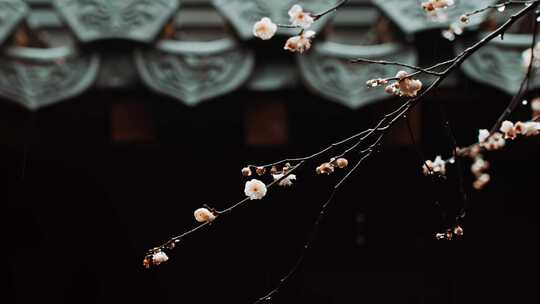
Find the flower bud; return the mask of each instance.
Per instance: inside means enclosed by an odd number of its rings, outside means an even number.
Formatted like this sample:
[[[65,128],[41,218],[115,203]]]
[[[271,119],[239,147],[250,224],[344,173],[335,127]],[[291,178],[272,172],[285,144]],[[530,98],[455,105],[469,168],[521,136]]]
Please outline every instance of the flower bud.
[[[211,222],[216,219],[216,215],[206,208],[199,208],[194,212],[194,216],[197,221],[202,223],[203,222]]]
[[[458,224],[454,229],[454,234],[458,236],[462,236],[464,232],[463,231],[462,226],[461,228]]]
[[[266,172],[266,168],[264,167],[257,167],[256,169],[256,173],[260,176],[264,175]]]
[[[318,167],[317,168],[316,170],[317,174],[326,174],[328,175],[334,172],[334,166],[330,163],[324,163]]]
[[[252,176],[251,175],[252,173],[250,168],[248,167],[244,167],[241,172],[242,172],[242,175],[246,177]]]
[[[340,168],[342,169],[348,166],[348,160],[344,158],[338,158],[336,161],[336,165]]]

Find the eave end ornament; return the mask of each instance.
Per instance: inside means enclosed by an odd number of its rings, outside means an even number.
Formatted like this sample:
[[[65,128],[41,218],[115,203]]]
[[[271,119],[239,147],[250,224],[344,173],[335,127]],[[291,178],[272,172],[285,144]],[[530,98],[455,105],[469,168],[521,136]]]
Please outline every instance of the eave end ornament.
[[[54,0],[54,4],[56,8],[72,29],[75,34],[81,42],[91,42],[99,40],[114,39],[122,39],[146,43],[154,41],[157,36],[168,21],[175,15],[179,6],[179,0],[124,0],[120,1],[100,0]]]

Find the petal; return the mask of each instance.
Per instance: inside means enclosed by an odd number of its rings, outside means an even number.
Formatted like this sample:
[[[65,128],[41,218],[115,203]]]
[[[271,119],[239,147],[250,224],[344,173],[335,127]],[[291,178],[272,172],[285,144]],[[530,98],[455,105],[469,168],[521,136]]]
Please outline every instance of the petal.
[[[300,5],[296,4],[292,6],[288,13],[289,16],[292,17],[297,14],[303,11],[302,7]]]
[[[305,38],[309,39],[313,38],[316,34],[316,32],[311,30],[307,30],[309,31],[305,31],[303,35]]]

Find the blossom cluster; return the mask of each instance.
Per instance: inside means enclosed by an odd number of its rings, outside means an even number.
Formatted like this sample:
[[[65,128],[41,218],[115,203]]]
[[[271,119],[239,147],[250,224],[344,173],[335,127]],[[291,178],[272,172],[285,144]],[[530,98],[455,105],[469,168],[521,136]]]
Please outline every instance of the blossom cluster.
[[[289,17],[290,27],[300,28],[301,32],[297,35],[289,38],[284,45],[284,49],[293,52],[303,53],[311,48],[313,38],[315,37],[316,33],[308,28],[316,21],[317,17],[310,13],[304,11],[300,5],[296,4],[291,7],[288,13]],[[268,17],[264,17],[254,24],[253,29],[253,35],[263,40],[270,40],[276,33],[279,26]]]
[[[388,85],[384,88],[386,93],[402,97],[416,97],[418,92],[422,89],[422,82],[417,79],[412,79],[411,75],[404,71],[399,71],[394,78],[388,79],[384,79],[380,78],[368,80],[365,84],[369,87],[375,87],[383,85]],[[389,80],[396,80],[389,84]]]
[[[143,265],[145,268],[149,268],[152,266],[157,266],[169,260],[169,258],[165,252],[161,250],[156,250],[155,252],[146,256],[145,257],[143,261]]]
[[[454,0],[429,0],[427,1],[422,3],[421,5],[423,9],[427,12],[433,12],[439,9],[443,9],[454,5]]]
[[[489,168],[489,162],[485,160],[481,154],[480,154],[475,157],[475,159],[471,167],[471,171],[476,178],[474,182],[473,181],[473,186],[476,190],[480,190],[484,188],[488,184],[492,177],[486,172]]]
[[[423,172],[425,175],[436,174],[441,175],[445,175],[446,173],[446,161],[441,158],[443,157],[439,156],[435,156],[437,157],[432,161],[430,160],[426,160],[422,168],[423,168]]]
[[[518,121],[514,123],[508,120],[503,121],[498,131],[492,133],[486,129],[479,130],[477,143],[467,148],[457,150],[458,156],[466,157],[470,157],[473,161],[470,169],[475,178],[472,185],[474,189],[479,190],[483,189],[490,181],[491,177],[488,172],[490,165],[482,153],[485,151],[494,151],[504,148],[507,142],[515,139],[520,136],[530,137],[540,135],[540,122],[535,120],[540,117],[540,98],[536,98],[531,103],[531,108],[533,116],[533,120],[524,122]],[[435,174],[446,175],[446,164],[454,162],[454,157],[446,161],[441,156],[437,156],[433,161],[427,159],[422,167],[425,175]]]
[[[452,229],[447,229],[445,232],[436,234],[435,237],[438,240],[451,240],[455,237],[459,237],[463,236],[464,233],[463,228],[458,225],[457,225]]]
[[[335,168],[343,169],[347,167],[348,165],[348,160],[342,157],[338,158],[333,158],[329,161],[331,162],[326,162],[322,164],[316,168],[316,173],[318,174],[322,174],[329,175],[335,172]]]

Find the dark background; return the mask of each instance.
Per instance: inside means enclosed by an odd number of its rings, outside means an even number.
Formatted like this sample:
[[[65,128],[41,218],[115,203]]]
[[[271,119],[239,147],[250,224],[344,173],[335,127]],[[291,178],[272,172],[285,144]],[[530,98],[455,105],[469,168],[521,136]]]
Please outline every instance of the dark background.
[[[328,158],[319,159],[298,172],[298,180],[293,188],[272,190],[263,201],[252,201],[215,225],[188,238],[170,255],[170,261],[155,269],[145,270],[141,263],[146,250],[194,226],[193,211],[205,202],[221,210],[243,197],[242,166],[310,153],[367,127],[400,101],[391,100],[354,112],[301,90],[264,94],[269,101],[262,106],[256,93],[239,92],[190,108],[140,89],[131,91],[92,92],[66,103],[31,114],[3,102],[0,112],[2,199],[2,228],[6,253],[3,273],[7,276],[7,303],[250,303],[274,286],[296,260],[320,207],[343,172],[327,177],[315,176],[315,167]],[[449,242],[434,240],[434,234],[448,227],[456,213],[463,205],[453,169],[444,183],[422,176],[421,160],[403,123],[388,138],[387,144],[349,179],[333,202],[302,269],[272,302],[277,303],[481,303],[494,300],[518,303],[537,298],[538,274],[538,140],[518,140],[502,153],[489,154],[493,182],[481,193],[470,189],[469,163],[463,164],[469,203],[463,238]],[[474,143],[478,129],[490,127],[511,97],[469,81],[463,90],[442,89],[423,102],[411,119],[420,147],[430,160],[437,154],[450,155],[451,145],[441,118],[441,107],[445,109],[459,145]],[[270,137],[285,130],[285,135],[264,146],[257,142],[257,136]],[[528,107],[520,108],[513,119],[528,119]]]

